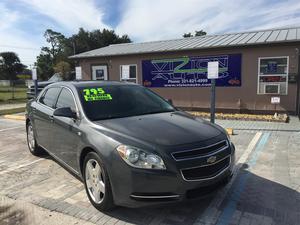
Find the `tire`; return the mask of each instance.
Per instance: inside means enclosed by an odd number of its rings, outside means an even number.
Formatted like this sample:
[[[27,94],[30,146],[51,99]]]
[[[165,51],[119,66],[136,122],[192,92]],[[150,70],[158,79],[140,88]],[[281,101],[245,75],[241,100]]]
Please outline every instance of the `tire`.
[[[99,156],[95,152],[91,152],[87,154],[84,160],[83,169],[83,175],[86,192],[90,201],[95,208],[101,211],[106,211],[111,210],[114,206],[113,197],[110,183],[106,168],[103,162]]]
[[[32,123],[29,121],[26,126],[27,139],[27,143],[30,153],[36,156],[39,156],[44,153],[38,145],[36,141],[36,140],[33,128]]]

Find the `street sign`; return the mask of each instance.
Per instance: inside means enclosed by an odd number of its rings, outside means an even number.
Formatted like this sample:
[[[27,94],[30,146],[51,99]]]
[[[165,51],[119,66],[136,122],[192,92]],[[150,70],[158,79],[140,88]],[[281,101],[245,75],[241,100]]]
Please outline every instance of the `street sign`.
[[[271,104],[280,104],[280,97],[271,97]]]
[[[76,78],[76,80],[81,80],[82,78],[82,68],[79,66],[75,68]]]
[[[34,68],[32,70],[32,80],[37,80],[37,70],[38,69]]]
[[[219,77],[219,62],[217,61],[211,61],[213,62],[208,62],[207,67],[207,78],[210,79],[218,79]]]

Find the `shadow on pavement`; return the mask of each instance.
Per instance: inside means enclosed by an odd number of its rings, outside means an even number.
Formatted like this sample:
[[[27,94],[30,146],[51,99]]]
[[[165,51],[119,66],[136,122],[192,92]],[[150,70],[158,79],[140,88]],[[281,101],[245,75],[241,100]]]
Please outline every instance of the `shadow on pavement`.
[[[297,191],[281,184],[272,181],[259,176],[246,170],[247,166],[241,169],[239,176],[238,176],[226,197],[219,207],[220,215],[224,212],[225,208],[229,207],[229,203],[236,205],[235,209],[241,212],[239,221],[243,217],[252,218],[253,221],[258,221],[257,223],[265,217],[273,221],[274,224],[283,224],[287,225],[292,224],[298,224],[300,217],[300,193]],[[150,224],[154,219],[156,223],[180,225],[181,224],[193,224],[197,218],[201,215],[208,206],[211,200],[212,197],[190,202],[186,202],[163,206],[134,209],[119,207],[112,211],[105,214],[110,216],[129,223],[146,224]],[[245,185],[241,184],[241,180],[245,180]],[[227,224],[231,224],[229,220]]]
[[[10,206],[0,206],[0,225],[11,225],[20,224],[24,224],[26,216],[24,211],[23,211],[19,209],[14,209],[13,205],[8,205]]]
[[[247,164],[241,170],[239,175],[233,184],[227,196],[218,209],[222,212],[229,207],[235,206],[235,210],[241,212],[241,218],[244,216],[258,221],[263,217],[261,216],[267,217],[272,219],[274,224],[298,224],[300,217],[300,192],[281,184],[257,175],[247,170]],[[287,178],[290,174],[286,174]]]

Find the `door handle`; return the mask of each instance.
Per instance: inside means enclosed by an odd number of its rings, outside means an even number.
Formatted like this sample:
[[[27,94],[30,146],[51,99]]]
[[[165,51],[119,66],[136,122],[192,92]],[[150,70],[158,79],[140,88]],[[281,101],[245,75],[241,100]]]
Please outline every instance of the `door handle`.
[[[54,119],[53,115],[49,115],[49,118],[52,123]]]

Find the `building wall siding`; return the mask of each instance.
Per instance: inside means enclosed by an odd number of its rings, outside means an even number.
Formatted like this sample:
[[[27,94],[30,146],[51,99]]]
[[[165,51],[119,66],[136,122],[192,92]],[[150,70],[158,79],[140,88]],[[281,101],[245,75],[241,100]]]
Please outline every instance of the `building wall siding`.
[[[298,58],[297,45],[293,44],[285,44],[283,45],[263,46],[234,48],[230,48],[202,50],[196,50],[177,52],[169,52],[149,54],[137,55],[115,56],[103,58],[80,59],[79,63],[82,67],[83,75],[83,79],[91,79],[91,66],[96,65],[107,64],[109,72],[109,80],[120,80],[120,65],[129,64],[137,64],[138,79],[138,83],[142,85],[142,60],[171,58],[185,56],[211,56],[225,54],[231,54],[238,53],[242,54],[242,87],[217,87],[216,96],[216,107],[223,110],[262,111],[273,111],[276,107],[270,103],[271,97],[276,95],[257,95],[258,69],[258,57],[289,56],[289,73],[298,74]],[[172,99],[174,104],[179,107],[194,108],[199,108],[204,109],[210,106],[210,87],[192,87],[188,88],[182,87],[178,88],[152,88],[153,91],[168,99]],[[277,106],[277,110],[296,112],[297,83],[288,83],[288,95],[280,95],[281,99],[281,104]]]

